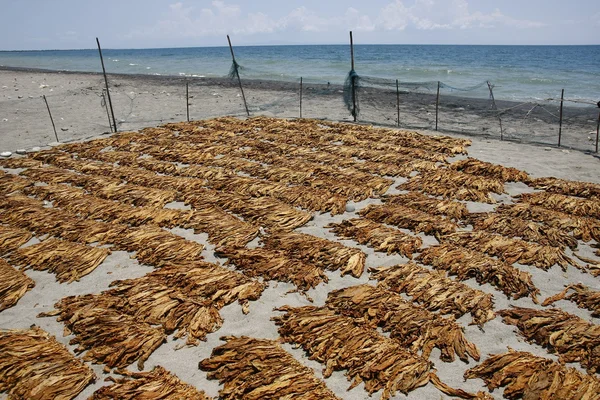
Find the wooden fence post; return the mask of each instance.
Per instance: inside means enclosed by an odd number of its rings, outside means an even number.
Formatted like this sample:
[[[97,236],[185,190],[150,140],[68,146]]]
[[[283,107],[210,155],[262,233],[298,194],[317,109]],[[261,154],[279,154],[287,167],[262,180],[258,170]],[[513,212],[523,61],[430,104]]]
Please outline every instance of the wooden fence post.
[[[436,106],[436,116],[435,129],[437,132],[438,128],[438,121],[439,109],[440,91],[440,81],[438,81],[437,86]]]
[[[396,91],[397,109],[397,125],[399,128],[400,124],[400,99],[399,86],[399,82],[397,78],[396,80]]]
[[[186,81],[186,112],[187,122],[191,121],[190,120],[189,115],[189,84],[187,80]]]
[[[356,80],[355,82],[356,74],[354,68],[355,68],[354,59],[354,55],[353,38],[352,31],[350,31],[350,39],[351,61],[351,78],[352,94],[353,108],[352,113],[354,122],[357,122],[357,116],[356,95]]]
[[[560,110],[559,119],[559,130],[558,143],[558,147],[562,146],[561,145],[562,127],[563,117],[563,113],[564,93],[564,89],[562,89],[561,94]]]
[[[304,78],[300,77],[300,84],[299,103],[299,117],[302,118],[302,106],[303,88],[303,79]]]

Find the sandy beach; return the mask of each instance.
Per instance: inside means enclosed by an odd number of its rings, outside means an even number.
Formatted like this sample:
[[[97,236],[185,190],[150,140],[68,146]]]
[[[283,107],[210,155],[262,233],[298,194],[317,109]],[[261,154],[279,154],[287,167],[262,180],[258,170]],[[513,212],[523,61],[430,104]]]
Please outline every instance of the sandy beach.
[[[312,220],[294,230],[362,250],[366,256],[365,271],[360,277],[340,276],[340,271],[326,271],[328,282],[307,291],[308,297],[294,291],[294,284],[270,281],[258,300],[250,302],[248,315],[242,312],[242,306],[235,302],[219,309],[224,324],[197,346],[181,346],[183,341],[170,337],[146,361],[144,371],[160,364],[183,380],[216,399],[221,386],[198,368],[198,362],[210,356],[213,349],[223,343],[219,337],[231,335],[279,340],[278,328],[270,318],[282,314],[272,309],[283,306],[323,306],[332,291],[365,283],[376,284],[366,269],[405,263],[410,259],[398,254],[386,254],[352,240],[342,240],[324,226],[359,217],[358,212],[371,205],[382,204],[381,196],[373,196],[360,201],[348,200],[348,211],[334,216],[325,212],[314,212]],[[106,111],[101,105],[102,75],[95,74],[0,70],[0,150],[14,152],[19,149],[47,148],[55,140],[42,95],[47,97],[61,143],[111,137]],[[525,171],[533,178],[552,177],[600,184],[600,161],[596,156],[576,150],[512,141],[500,141],[494,120],[465,112],[473,100],[456,98],[442,112],[442,117],[464,127],[463,134],[450,134],[454,138],[473,140],[468,149],[468,157]],[[7,329],[26,329],[35,324],[52,334],[72,351],[76,348],[68,343],[72,336],[63,336],[64,325],[54,317],[38,318],[37,314],[53,310],[55,303],[68,296],[103,292],[114,280],[140,278],[155,269],[132,258],[132,252],[113,250],[98,268],[78,281],[69,284],[56,282],[54,275],[44,271],[27,270],[26,274],[35,281],[35,287],[24,295],[15,306],[0,312],[0,327]],[[113,104],[120,131],[129,131],[185,120],[185,79],[139,76],[110,76]],[[469,324],[471,317],[468,313],[457,319],[467,339],[479,348],[482,362],[493,354],[504,353],[509,348],[555,360],[559,358],[539,345],[525,341],[514,326],[503,323],[500,317],[490,320],[481,328]],[[224,80],[190,80],[190,116],[193,121],[226,115],[244,117],[243,104],[235,83]],[[293,85],[248,83],[246,93],[253,114],[293,119],[298,116],[297,97]],[[558,264],[546,270],[515,262],[517,268],[530,274],[541,301],[561,291],[565,285],[580,283],[598,291],[598,278],[571,265],[563,271]],[[307,86],[302,116],[348,122],[351,118],[342,103],[341,88],[313,88],[319,95],[311,95],[311,88]],[[429,358],[443,383],[470,392],[487,391],[481,379],[463,380],[464,372],[478,364],[475,360],[446,362],[440,361],[440,350],[435,348]],[[504,184],[505,193],[492,195],[497,204],[462,201],[471,213],[493,211],[498,205],[514,203],[518,194],[538,192],[522,182],[508,182]],[[480,284],[473,278],[462,283],[494,296],[494,312],[516,306],[540,310],[548,308],[534,303],[529,296],[514,301],[490,284]],[[349,382],[342,371],[335,371],[324,383],[340,398],[354,400],[370,398],[362,383],[348,392]],[[192,229],[170,228],[170,232],[204,246],[204,261],[224,265],[227,259],[215,256],[215,246],[206,233],[194,233]],[[595,116],[591,114],[571,118],[570,143],[590,151],[589,135]],[[405,395],[396,392],[392,399],[429,399],[452,398],[443,394],[430,383]],[[317,377],[323,378],[323,364],[309,359],[302,349],[285,342],[282,347],[302,364],[311,368]],[[580,308],[573,302],[561,300],[555,306],[594,324],[600,323],[588,310]],[[103,366],[90,364],[99,379],[79,394],[76,399],[87,399],[97,389],[110,383],[104,381]],[[535,126],[541,140],[553,134],[554,126],[540,117]],[[593,241],[586,243],[579,240],[577,252],[600,263],[600,258],[594,256]],[[385,177],[394,180],[386,194],[391,195],[404,193],[396,187],[411,177]],[[393,93],[365,94],[373,97],[371,104],[388,104]],[[406,233],[421,237],[426,248],[438,242],[433,236],[402,229]],[[374,123],[393,125],[394,109],[387,114]],[[431,114],[431,98],[422,99],[425,114]],[[448,163],[466,159],[466,154],[448,156]],[[404,115],[407,124],[417,125],[424,120],[417,118],[411,123],[407,109]],[[24,170],[3,167],[2,172],[19,175]],[[190,209],[179,202],[173,202],[168,208]],[[491,393],[493,398],[502,398],[502,388]],[[421,129],[421,133],[429,136],[437,133],[429,129]],[[258,237],[247,245],[255,248],[259,243]],[[577,363],[568,363],[569,367],[585,370]],[[38,243],[40,238],[33,238],[25,247]],[[566,248],[566,255],[573,258],[573,251]],[[364,106],[365,119],[369,114],[369,108]],[[518,138],[520,133],[515,130],[513,137]],[[586,265],[574,258],[580,266]]]
[[[104,87],[102,74],[30,70],[0,67],[0,135],[4,140],[1,151],[12,151],[45,145],[56,141],[49,115],[42,96],[46,96],[54,120],[59,141],[63,142],[93,137],[110,132],[109,116],[101,98]],[[186,120],[186,80],[189,86],[189,117],[193,120],[229,115],[244,117],[246,113],[237,82],[227,79],[145,75],[109,75],[112,103],[119,132]],[[555,102],[525,103],[510,102],[497,99],[496,108],[502,111],[502,137],[507,140],[541,145],[556,146],[558,142],[559,120],[559,104]],[[441,133],[461,134],[473,137],[501,139],[500,123],[489,98],[473,98],[442,94],[438,114],[438,128]],[[300,113],[299,83],[287,82],[242,80],[250,114],[288,118],[298,117]],[[306,118],[326,119],[333,121],[352,121],[352,116],[343,103],[343,86],[303,83],[302,116]],[[575,107],[566,102],[564,109],[561,146],[588,152],[595,152],[596,129],[599,109],[590,106]],[[393,126],[397,124],[396,94],[395,90],[365,87],[359,91],[360,123]],[[435,130],[436,93],[401,92],[400,97],[400,129]]]

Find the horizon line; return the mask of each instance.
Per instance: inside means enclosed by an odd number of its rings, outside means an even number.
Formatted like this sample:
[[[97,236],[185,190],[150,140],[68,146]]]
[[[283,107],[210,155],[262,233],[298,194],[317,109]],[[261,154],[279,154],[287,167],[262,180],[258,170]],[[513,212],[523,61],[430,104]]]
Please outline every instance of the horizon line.
[[[528,47],[539,46],[543,47],[558,46],[562,47],[573,46],[600,46],[600,44],[462,44],[458,43],[452,44],[428,43],[354,43],[354,46],[497,46]],[[214,48],[228,48],[227,44],[222,45],[185,46],[155,47],[108,47],[102,49],[104,50],[147,50],[170,49]],[[304,44],[296,43],[281,43],[279,44],[247,44],[235,45],[232,47],[262,47],[295,46],[349,46],[349,43],[308,43]],[[0,49],[0,52],[21,52],[54,51],[73,51],[98,50],[94,47],[92,48],[77,48],[63,49],[59,48],[51,49]]]

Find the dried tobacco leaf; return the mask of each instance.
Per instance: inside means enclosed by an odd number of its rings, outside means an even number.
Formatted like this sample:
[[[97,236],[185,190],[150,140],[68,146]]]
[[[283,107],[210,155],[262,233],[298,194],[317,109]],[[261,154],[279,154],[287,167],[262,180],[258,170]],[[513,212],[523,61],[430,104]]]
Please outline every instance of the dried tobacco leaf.
[[[208,379],[218,379],[223,386],[219,393],[220,398],[225,400],[242,399],[280,399],[284,398],[305,399],[318,399],[333,400],[339,398],[326,387],[325,383],[316,377],[311,369],[299,363],[275,341],[271,340],[229,336],[221,338],[227,342],[213,349],[211,357],[203,360],[199,364],[200,369],[207,372]]]
[[[31,278],[27,277],[24,273],[14,268],[1,258],[0,261],[0,312],[15,305],[19,299],[23,297],[25,293],[35,286],[35,282]]]
[[[57,342],[55,338],[40,328],[35,326],[27,330],[0,330],[0,383],[0,392],[7,392],[10,399],[55,400],[70,400],[74,398],[87,386],[97,378],[91,369],[67,350],[65,346]]]

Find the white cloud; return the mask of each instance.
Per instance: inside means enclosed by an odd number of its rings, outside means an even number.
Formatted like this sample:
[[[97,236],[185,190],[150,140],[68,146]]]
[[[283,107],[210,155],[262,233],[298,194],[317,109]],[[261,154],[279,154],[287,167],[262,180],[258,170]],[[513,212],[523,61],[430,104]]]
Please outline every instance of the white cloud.
[[[337,16],[320,15],[304,6],[293,9],[288,14],[278,18],[271,17],[267,11],[250,13],[244,11],[239,5],[227,3],[222,0],[216,0],[208,7],[198,9],[192,6],[186,6],[184,1],[171,4],[165,16],[153,26],[132,31],[128,37],[192,38],[223,35],[227,33],[234,33],[240,35],[251,35],[261,33],[290,32],[338,32],[346,30],[352,30],[369,32],[374,31],[404,30],[410,28],[421,30],[438,30],[491,28],[500,26],[516,28],[536,28],[544,26],[541,22],[518,19],[505,15],[498,8],[491,12],[471,11],[468,0],[394,0],[370,15],[352,7]]]

